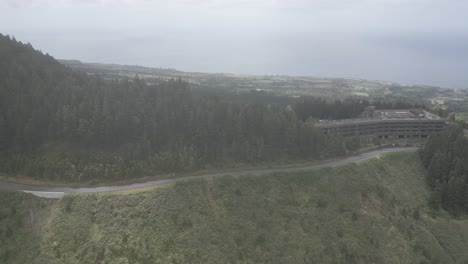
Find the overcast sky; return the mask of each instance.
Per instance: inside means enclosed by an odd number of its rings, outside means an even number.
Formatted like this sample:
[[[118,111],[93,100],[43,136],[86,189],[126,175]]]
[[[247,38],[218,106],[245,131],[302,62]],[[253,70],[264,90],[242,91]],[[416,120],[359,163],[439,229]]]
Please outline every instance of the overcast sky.
[[[468,1],[462,0],[194,0],[0,0],[0,33],[12,35],[57,58],[80,60],[86,62],[129,64],[178,69],[189,71],[243,73],[254,74],[278,74],[361,78],[394,81],[407,84],[423,84],[457,88],[468,88]]]

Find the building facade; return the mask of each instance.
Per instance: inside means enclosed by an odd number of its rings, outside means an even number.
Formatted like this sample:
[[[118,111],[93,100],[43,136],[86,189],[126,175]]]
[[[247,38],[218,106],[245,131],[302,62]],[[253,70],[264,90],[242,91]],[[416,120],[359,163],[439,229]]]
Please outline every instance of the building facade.
[[[369,107],[362,113],[360,117],[352,119],[334,120],[320,120],[316,126],[324,129],[326,133],[332,133],[348,137],[361,137],[386,139],[397,138],[425,138],[432,134],[440,132],[448,126],[447,120],[421,109],[401,110],[377,110],[373,107]]]

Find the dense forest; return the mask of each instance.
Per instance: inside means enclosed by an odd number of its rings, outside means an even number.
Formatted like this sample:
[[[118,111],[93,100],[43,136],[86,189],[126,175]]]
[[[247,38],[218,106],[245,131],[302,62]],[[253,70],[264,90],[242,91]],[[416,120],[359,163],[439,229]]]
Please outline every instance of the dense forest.
[[[420,153],[423,165],[427,168],[427,180],[432,191],[430,202],[431,206],[435,208],[442,208],[454,214],[468,213],[468,140],[465,136],[462,128],[458,126],[445,131],[443,134],[431,136],[423,148],[421,148]]]
[[[192,90],[188,83],[181,80],[171,80],[149,85],[139,78],[115,80],[108,80],[98,76],[74,71],[62,65],[50,56],[37,51],[29,44],[24,44],[8,36],[0,36],[0,162],[2,172],[14,175],[23,175],[48,180],[85,181],[146,176],[177,171],[194,170],[293,160],[318,159],[342,155],[359,147],[358,141],[325,134],[313,125],[316,119],[354,117],[370,104],[366,100],[349,99],[342,101],[331,101],[312,97],[294,98],[280,97],[265,93],[237,94],[218,95]],[[384,107],[400,106],[390,104],[380,103]]]

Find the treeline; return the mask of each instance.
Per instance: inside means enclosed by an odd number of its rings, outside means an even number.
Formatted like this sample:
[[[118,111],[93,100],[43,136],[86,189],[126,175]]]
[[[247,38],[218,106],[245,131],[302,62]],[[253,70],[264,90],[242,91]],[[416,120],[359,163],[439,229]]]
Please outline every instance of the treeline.
[[[303,159],[318,159],[342,155],[359,147],[358,141],[325,134],[313,125],[315,119],[351,117],[360,113],[369,103],[361,100],[331,101],[310,98],[292,99],[261,93],[246,95],[221,95],[197,94],[183,80],[171,80],[150,86],[138,78],[109,81],[98,77],[75,72],[63,66],[52,58],[37,51],[29,44],[23,44],[7,36],[0,36],[0,146],[4,149],[0,153],[0,171],[10,174],[19,174],[52,180],[83,181],[98,179],[128,178],[168,172]]]
[[[433,208],[442,208],[454,214],[468,213],[468,140],[465,136],[462,128],[458,126],[449,129],[441,135],[432,135],[420,151],[420,155],[422,163],[427,170],[427,180],[431,189],[430,203]]]

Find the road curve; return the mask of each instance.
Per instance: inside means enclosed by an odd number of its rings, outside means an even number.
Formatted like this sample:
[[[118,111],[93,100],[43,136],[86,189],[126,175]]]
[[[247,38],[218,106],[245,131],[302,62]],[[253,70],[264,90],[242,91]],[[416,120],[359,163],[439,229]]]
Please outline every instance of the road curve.
[[[130,190],[161,185],[190,179],[199,178],[217,177],[229,175],[235,176],[244,175],[255,175],[266,174],[276,172],[290,172],[308,170],[330,167],[335,167],[379,156],[386,153],[408,151],[413,151],[417,150],[417,147],[397,147],[395,148],[388,148],[362,153],[358,155],[345,158],[338,160],[324,162],[311,165],[307,165],[283,168],[259,169],[239,171],[226,172],[197,175],[185,176],[177,178],[151,181],[143,183],[137,183],[126,185],[83,188],[55,187],[19,184],[0,181],[0,189],[4,189],[17,190],[33,194],[40,197],[49,198],[60,198],[69,193],[93,193],[117,191]]]

